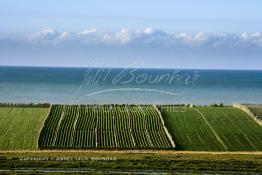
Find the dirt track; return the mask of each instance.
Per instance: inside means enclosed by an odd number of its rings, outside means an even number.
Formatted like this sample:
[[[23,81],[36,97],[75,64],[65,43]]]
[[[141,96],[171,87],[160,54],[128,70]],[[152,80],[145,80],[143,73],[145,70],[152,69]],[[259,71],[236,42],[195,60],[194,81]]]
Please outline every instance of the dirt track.
[[[236,155],[262,155],[262,152],[243,151],[239,152],[236,151],[232,152],[224,152],[218,151],[220,152],[208,151],[184,151],[164,150],[0,150],[0,153],[16,153],[20,154],[27,153],[66,153],[64,152],[71,153],[104,153],[104,154],[108,153],[113,154],[111,153],[120,154],[126,154],[130,153],[141,154],[208,154],[227,155],[231,155],[229,154]]]

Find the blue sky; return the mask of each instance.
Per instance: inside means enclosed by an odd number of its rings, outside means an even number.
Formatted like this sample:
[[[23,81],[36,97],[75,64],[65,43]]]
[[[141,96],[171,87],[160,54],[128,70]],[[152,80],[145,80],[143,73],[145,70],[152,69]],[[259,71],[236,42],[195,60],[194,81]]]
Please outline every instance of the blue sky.
[[[140,1],[136,0],[128,1],[113,0],[109,1],[69,0],[37,0],[9,0],[0,2],[0,47],[0,65],[17,65],[15,64],[58,66],[83,66],[90,64],[97,66],[103,66],[124,67],[137,60],[144,62],[142,67],[174,67],[197,68],[213,68],[258,69],[262,68],[261,50],[262,12],[262,1],[258,0],[241,1],[237,0],[218,0],[214,1],[206,0],[180,0],[152,1],[146,0]],[[57,40],[70,33],[70,39],[57,50]],[[97,30],[84,39],[75,39],[82,31]],[[101,43],[102,38],[110,35],[112,43],[119,42],[121,46]],[[216,49],[209,47],[225,41],[229,42]],[[150,35],[144,35],[146,29],[152,30]],[[157,44],[158,53],[151,54]],[[74,49],[67,45],[82,45]],[[188,45],[177,44],[181,40]],[[140,44],[151,41],[149,45]],[[252,62],[246,63],[246,57]],[[166,63],[159,63],[160,58]],[[134,32],[140,30],[140,35]],[[123,32],[122,28],[129,32]],[[238,61],[238,65],[232,64]],[[83,42],[88,44],[83,46]]]
[[[22,0],[9,0],[0,2],[0,25],[2,34],[26,34],[48,28],[53,28],[68,31],[78,31],[86,28],[93,27],[109,30],[118,30],[122,28],[127,28],[134,29],[148,27],[157,28],[169,32],[197,32],[201,31],[208,32],[249,32],[262,31],[262,15],[261,11],[262,5],[262,1],[258,0],[241,1],[237,0],[218,0],[214,1],[206,0],[181,0],[179,1],[175,0],[155,1],[145,0],[141,1],[137,0],[128,1],[114,0],[107,1],[101,0],[92,1],[88,0],[70,0],[66,1],[62,0],[37,0],[39,1],[31,0],[24,1]]]

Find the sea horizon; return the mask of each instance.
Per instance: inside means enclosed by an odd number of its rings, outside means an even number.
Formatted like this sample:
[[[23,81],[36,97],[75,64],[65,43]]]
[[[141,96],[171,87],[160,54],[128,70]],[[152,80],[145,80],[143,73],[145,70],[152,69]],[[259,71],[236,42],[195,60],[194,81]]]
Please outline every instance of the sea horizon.
[[[167,67],[162,67],[164,68],[156,67],[119,67],[101,66],[91,66],[87,67],[81,66],[50,66],[32,65],[28,65],[30,66],[24,65],[0,65],[0,69],[2,67],[6,67],[29,68],[78,68],[82,69],[89,68],[98,68],[115,69],[154,69],[159,70],[157,69],[164,70],[184,70],[206,70],[223,71],[262,71],[262,69],[250,69],[232,68],[183,68],[173,67],[175,68]]]
[[[0,66],[0,102],[19,103],[50,103],[73,104],[182,104],[190,104],[207,105],[215,103],[223,103],[226,105],[230,105],[235,102],[248,103],[262,103],[262,70],[224,70],[190,69],[163,69],[141,68],[100,68],[52,67],[8,66]]]

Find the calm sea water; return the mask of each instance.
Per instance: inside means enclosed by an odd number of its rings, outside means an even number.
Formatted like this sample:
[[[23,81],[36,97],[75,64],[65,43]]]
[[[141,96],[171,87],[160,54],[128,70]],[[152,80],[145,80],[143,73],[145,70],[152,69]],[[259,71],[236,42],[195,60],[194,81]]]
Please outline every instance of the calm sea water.
[[[106,103],[136,103],[143,104],[148,103],[153,104],[166,103],[184,103],[207,104],[222,102],[226,104],[230,104],[234,102],[262,103],[262,71],[211,70],[189,70],[167,69],[130,69],[88,68],[56,68],[34,67],[0,67],[0,102],[20,102],[27,103],[31,102],[38,103],[42,102],[61,103],[105,104]]]

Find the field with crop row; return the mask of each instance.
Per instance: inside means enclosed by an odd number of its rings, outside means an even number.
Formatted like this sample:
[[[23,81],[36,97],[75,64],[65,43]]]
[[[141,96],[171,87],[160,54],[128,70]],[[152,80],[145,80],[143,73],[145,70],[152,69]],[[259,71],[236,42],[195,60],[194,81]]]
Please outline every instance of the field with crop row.
[[[161,109],[166,125],[176,144],[176,149],[183,150],[196,150],[219,151],[262,151],[262,127],[260,126],[251,118],[244,112],[239,109],[231,107],[224,107],[220,108],[216,107],[198,107],[194,108],[184,107],[167,107],[163,106]]]
[[[145,149],[170,149],[172,147],[162,125],[160,117],[154,107],[149,105],[145,105],[140,107],[135,105],[131,106],[117,105],[110,106],[106,105],[94,106],[96,105],[53,105],[50,109],[45,107],[41,108],[37,107],[0,107],[0,150],[45,149],[51,149],[70,148],[75,149],[90,148]],[[161,110],[166,126],[171,134],[176,145],[175,149],[180,150],[207,151],[262,151],[262,127],[257,124],[248,114],[236,108],[230,107],[197,107],[193,108],[185,107],[172,107],[162,106]]]
[[[141,106],[132,105],[134,106],[114,105],[115,106],[105,105],[96,106],[88,105],[53,105],[51,109],[48,117],[40,134],[38,144],[39,148],[97,148],[142,148],[140,149],[149,148],[173,148],[165,132],[159,116],[155,108],[149,105]]]

